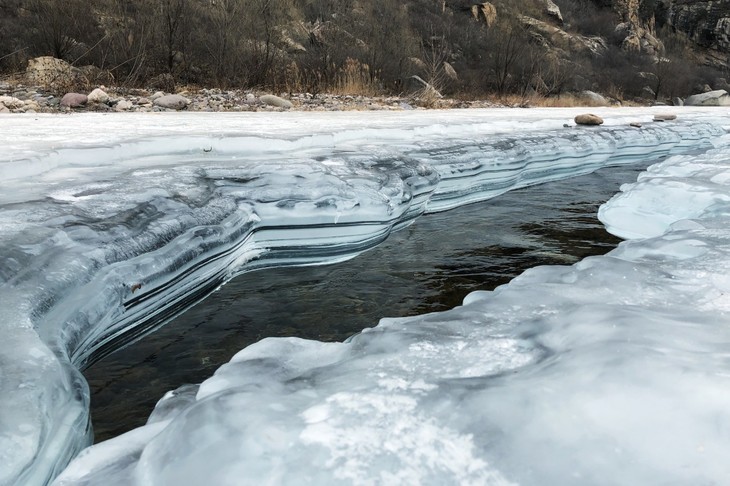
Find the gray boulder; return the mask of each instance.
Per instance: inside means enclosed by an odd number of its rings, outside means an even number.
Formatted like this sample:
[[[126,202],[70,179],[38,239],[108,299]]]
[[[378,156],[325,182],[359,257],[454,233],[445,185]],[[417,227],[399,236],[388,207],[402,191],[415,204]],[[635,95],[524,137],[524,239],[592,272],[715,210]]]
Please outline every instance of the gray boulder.
[[[101,89],[96,87],[88,96],[88,101],[92,103],[106,103],[110,100],[108,94]]]
[[[161,108],[177,110],[181,110],[187,107],[190,102],[188,99],[183,96],[174,94],[160,96],[154,99],[154,105]]]
[[[684,100],[684,106],[730,106],[730,96],[726,90],[714,90],[709,92],[692,95]]]
[[[259,97],[260,101],[265,104],[271,106],[288,109],[293,107],[293,104],[289,101],[274,95],[263,95]]]
[[[610,104],[606,98],[599,94],[589,90],[584,90],[579,94],[579,98],[587,104],[591,106],[607,106]]]
[[[86,105],[88,101],[87,95],[78,93],[72,93],[68,93],[63,96],[60,102],[60,107],[74,108],[78,108],[82,107]]]

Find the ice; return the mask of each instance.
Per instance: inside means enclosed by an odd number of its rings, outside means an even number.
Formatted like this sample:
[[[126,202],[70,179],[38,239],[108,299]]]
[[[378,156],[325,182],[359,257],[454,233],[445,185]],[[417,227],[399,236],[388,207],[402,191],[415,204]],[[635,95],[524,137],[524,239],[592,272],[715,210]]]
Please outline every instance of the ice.
[[[652,117],[652,110],[620,109],[605,112],[606,128],[562,128],[577,110],[503,110],[359,114],[153,115],[5,116],[2,134],[0,212],[0,392],[4,398],[0,420],[0,484],[41,484],[51,479],[89,442],[88,389],[78,369],[151,330],[209,294],[237,273],[274,266],[333,263],[369,249],[422,214],[492,197],[510,189],[585,173],[603,166],[718,147],[709,157],[721,160],[725,144],[722,112],[688,108],[676,123],[646,123],[640,131],[627,122]],[[387,320],[339,345],[270,338],[244,350],[199,387],[167,395],[145,428],[85,451],[58,483],[137,484],[275,482],[530,484],[544,477],[560,484],[601,482],[616,463],[596,450],[643,458],[614,472],[632,480],[659,477],[715,480],[726,471],[716,455],[723,453],[726,396],[714,387],[727,376],[721,353],[725,328],[703,325],[725,302],[724,256],[709,233],[722,240],[721,223],[679,223],[687,239],[664,237],[625,245],[605,259],[586,260],[574,267],[535,269],[494,293],[470,296],[468,305],[446,313],[401,320]],[[657,466],[668,457],[657,450],[649,462],[641,442],[672,433],[648,407],[674,399],[685,408],[664,417],[683,423],[679,434],[688,448],[703,446],[701,457],[672,449],[672,468]],[[722,215],[724,172],[715,171],[690,216]],[[679,172],[680,188],[694,188],[693,174]],[[615,390],[633,390],[644,397],[616,399]],[[675,156],[670,161],[712,164],[712,160]],[[646,336],[659,329],[675,343]],[[669,269],[666,252],[683,257]],[[640,423],[629,426],[621,421],[626,413]],[[715,363],[720,374],[707,373],[707,362]],[[632,215],[654,209],[635,206]],[[691,279],[702,272],[702,286]]]

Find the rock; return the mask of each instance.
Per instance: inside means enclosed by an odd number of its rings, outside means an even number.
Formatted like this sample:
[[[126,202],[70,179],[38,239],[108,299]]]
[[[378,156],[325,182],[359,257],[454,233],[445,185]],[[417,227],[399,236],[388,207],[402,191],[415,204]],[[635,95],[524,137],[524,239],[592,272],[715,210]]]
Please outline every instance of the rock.
[[[44,56],[28,60],[25,76],[27,82],[32,85],[41,86],[48,89],[57,89],[70,88],[83,82],[83,77],[79,69],[75,68],[65,61],[48,56]]]
[[[113,108],[117,111],[125,111],[130,110],[134,107],[133,103],[127,100],[120,100]]]
[[[156,99],[161,97],[165,96],[165,93],[161,91],[157,91],[149,97],[150,100],[154,102]]]
[[[250,93],[246,93],[245,97],[244,98],[244,103],[249,104],[253,104],[257,102],[256,96],[254,94]]]
[[[451,64],[447,62],[443,62],[444,73],[445,73],[447,77],[453,81],[458,81],[458,75],[456,71]]]
[[[666,21],[674,29],[685,34],[701,47],[715,49],[726,53],[730,48],[730,14],[727,1],[697,1],[675,1],[667,2]]]
[[[599,94],[589,90],[585,90],[579,93],[579,98],[583,101],[590,106],[607,106],[610,104],[606,98]]]
[[[60,102],[60,107],[74,108],[78,108],[82,107],[86,105],[88,101],[87,95],[78,93],[72,93],[68,93],[63,96]]]
[[[106,104],[109,100],[108,94],[101,89],[96,87],[88,96],[88,101],[91,103],[101,103]]]
[[[640,128],[642,127],[642,124],[639,122],[632,122],[629,124],[631,127]]]
[[[179,110],[184,109],[190,102],[188,99],[180,95],[174,94],[166,95],[155,98],[153,104],[161,108]]]
[[[561,24],[564,22],[563,18],[559,7],[551,0],[544,0],[545,8],[547,15],[551,17]]]
[[[439,99],[443,97],[439,91],[430,84],[417,75],[414,75],[409,78],[411,91],[415,91],[418,97],[429,98],[437,98]]]
[[[274,95],[263,95],[259,97],[259,101],[267,105],[282,108],[288,109],[293,107],[293,104],[289,101]]]
[[[10,110],[19,108],[23,107],[25,103],[21,99],[11,96],[0,96],[0,104]]]
[[[111,111],[112,107],[107,104],[103,103],[91,103],[87,105],[87,111],[100,112],[104,112]]]
[[[684,105],[689,106],[730,106],[730,96],[726,90],[716,90],[708,92],[692,95],[684,100]]]
[[[530,34],[533,40],[546,47],[551,47],[571,52],[586,54],[596,57],[603,55],[608,49],[608,45],[603,38],[596,36],[586,36],[575,34],[571,34],[546,22],[527,16],[519,15],[518,19]]]
[[[575,117],[574,120],[577,125],[582,125],[595,126],[600,125],[604,122],[602,118],[596,115],[592,114],[580,114]]]
[[[40,110],[40,106],[36,101],[30,100],[28,100],[24,102],[23,111],[27,113],[32,113],[36,112]]]
[[[684,102],[681,98],[677,97],[676,97],[672,100],[672,104],[675,106],[684,106]]]
[[[487,27],[491,27],[497,20],[497,12],[496,7],[492,4],[488,2],[484,2],[482,3],[477,3],[472,5],[470,10],[475,20],[480,20],[480,17],[483,18],[487,26]]]
[[[662,122],[667,121],[674,120],[678,117],[677,116],[676,114],[668,113],[657,113],[659,114],[655,114],[653,120]]]

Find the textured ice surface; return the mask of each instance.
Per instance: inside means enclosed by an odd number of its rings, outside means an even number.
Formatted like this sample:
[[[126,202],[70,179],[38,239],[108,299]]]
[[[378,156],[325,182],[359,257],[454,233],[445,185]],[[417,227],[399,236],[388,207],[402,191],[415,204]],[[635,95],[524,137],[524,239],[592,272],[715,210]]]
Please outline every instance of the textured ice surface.
[[[648,123],[639,131],[626,123],[652,115],[649,111],[609,110],[606,128],[564,129],[576,110],[491,110],[388,114],[126,115],[3,117],[0,208],[0,393],[0,484],[43,484],[88,442],[88,390],[77,368],[151,329],[196,302],[237,273],[267,266],[334,262],[368,249],[425,211],[438,211],[496,195],[509,189],[588,172],[602,166],[700,149],[724,133],[716,111],[687,110],[678,123]],[[613,257],[568,268],[529,272],[511,285],[449,313],[383,323],[343,344],[328,345],[294,340],[266,340],[243,351],[195,393],[188,388],[164,400],[146,428],[93,449],[70,468],[62,480],[130,484],[267,482],[399,482],[528,483],[544,476],[567,483],[565,457],[584,458],[575,468],[575,478],[605,478],[605,458],[584,447],[583,432],[603,448],[606,434],[623,443],[617,431],[589,432],[581,422],[586,404],[574,395],[605,372],[615,385],[638,379],[631,356],[647,355],[629,346],[615,368],[603,354],[586,351],[582,338],[589,335],[602,350],[633,329],[593,333],[646,311],[623,305],[623,299],[645,299],[646,282],[629,280],[627,294],[605,284],[617,281],[615,271],[644,267],[614,261]],[[654,252],[642,276],[657,279],[656,305],[667,312],[668,288],[655,272]],[[678,459],[677,468],[693,479],[703,461],[685,464]],[[643,461],[624,474],[657,474],[656,468]],[[572,367],[582,354],[597,361],[585,369]],[[572,442],[556,432],[571,424],[577,424]],[[596,406],[612,397],[609,389],[597,388]],[[538,394],[547,384],[556,391],[556,403]],[[525,415],[507,413],[528,406],[534,408]],[[645,318],[662,328],[664,317]],[[696,246],[674,242],[685,253]],[[618,422],[620,407],[607,406]],[[720,463],[705,471],[713,479]],[[515,452],[530,451],[530,462]]]
[[[730,178],[730,148],[726,140],[708,154],[674,157],[653,167],[601,209],[604,221],[619,234],[640,234],[654,214],[663,221],[663,232],[650,228],[651,237],[629,240],[605,256],[588,258],[572,266],[536,267],[494,291],[468,295],[463,306],[446,312],[404,319],[386,319],[341,344],[270,337],[243,350],[198,387],[189,387],[163,397],[147,426],[84,451],[60,477],[57,484],[488,484],[560,485],[612,484],[726,484],[730,479],[730,308],[730,202],[725,196]]]

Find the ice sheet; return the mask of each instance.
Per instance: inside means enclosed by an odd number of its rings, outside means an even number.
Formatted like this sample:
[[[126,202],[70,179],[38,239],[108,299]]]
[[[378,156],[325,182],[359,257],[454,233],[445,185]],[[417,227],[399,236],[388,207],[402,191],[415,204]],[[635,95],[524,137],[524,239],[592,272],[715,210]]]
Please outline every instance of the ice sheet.
[[[719,148],[698,156],[676,156],[653,167],[602,208],[602,217],[618,234],[638,233],[655,214],[666,223],[660,234],[632,239],[605,256],[588,258],[572,266],[537,267],[492,292],[476,292],[467,297],[463,306],[446,312],[403,319],[386,319],[341,344],[278,338],[266,339],[243,350],[199,387],[181,391],[186,400],[170,394],[161,401],[148,426],[84,451],[55,484],[379,484],[562,484],[726,484],[730,476],[730,366],[730,203],[725,196],[730,175],[730,147],[725,140]],[[113,444],[131,446],[125,454],[107,452]],[[671,196],[662,200],[664,186],[669,187]],[[147,440],[132,442],[143,433]]]
[[[646,123],[639,131],[627,122],[651,117],[651,111],[608,110],[606,128],[563,128],[577,110],[488,110],[387,114],[272,114],[215,116],[201,114],[3,117],[0,194],[0,323],[5,340],[0,344],[0,390],[5,398],[0,413],[0,484],[43,484],[88,442],[88,389],[77,369],[165,321],[205,296],[236,273],[272,265],[317,264],[353,257],[426,211],[437,211],[490,197],[512,188],[577,175],[611,164],[701,149],[725,133],[719,111],[693,110],[682,113],[680,123]],[[520,322],[495,310],[494,323],[469,306],[444,316],[424,317],[418,327],[406,321],[386,322],[344,344],[267,341],[247,350],[199,389],[197,403],[175,419],[176,407],[166,407],[169,425],[158,435],[141,431],[131,445],[106,448],[123,452],[109,456],[118,483],[163,484],[176,479],[213,478],[210,472],[198,470],[193,449],[222,434],[231,441],[216,458],[231,457],[215,476],[223,485],[244,470],[254,480],[278,479],[265,476],[280,471],[281,481],[295,481],[295,469],[313,482],[380,478],[383,482],[441,480],[482,483],[522,480],[501,457],[508,449],[489,449],[484,438],[508,433],[452,414],[477,417],[473,408],[488,407],[488,393],[471,395],[469,383],[502,378],[515,370],[542,368],[552,352],[537,336],[525,339]],[[181,441],[174,431],[202,437],[178,456],[165,449],[166,441]],[[258,419],[238,420],[246,412],[220,415],[215,410],[244,408]],[[564,311],[556,299],[554,311],[530,313],[538,321]],[[246,435],[252,443],[232,447]],[[452,403],[451,390],[464,401]],[[308,382],[324,380],[318,388]]]

